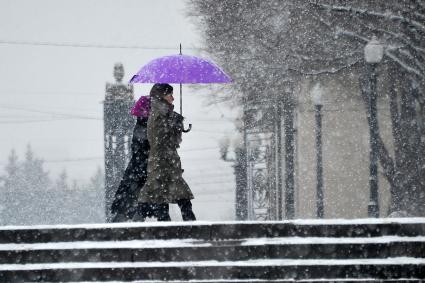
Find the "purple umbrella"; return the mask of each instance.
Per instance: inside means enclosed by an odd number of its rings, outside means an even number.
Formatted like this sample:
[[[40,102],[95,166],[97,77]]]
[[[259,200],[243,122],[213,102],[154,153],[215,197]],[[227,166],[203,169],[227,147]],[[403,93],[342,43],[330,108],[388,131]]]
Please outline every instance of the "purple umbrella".
[[[130,81],[130,83],[173,83],[186,84],[209,83],[227,83],[231,82],[231,78],[227,75],[218,67],[213,63],[207,60],[198,57],[185,55],[173,55],[161,57],[153,60],[141,68],[141,69]]]
[[[182,84],[222,83],[227,83],[231,82],[231,78],[226,74],[217,66],[208,60],[193,56],[183,55],[181,53],[181,45],[180,47],[180,54],[161,57],[154,59],[140,69],[138,73],[131,78],[130,83],[176,83],[180,84],[180,114],[182,114]],[[190,131],[191,127],[189,123],[189,129],[184,131],[186,132]]]

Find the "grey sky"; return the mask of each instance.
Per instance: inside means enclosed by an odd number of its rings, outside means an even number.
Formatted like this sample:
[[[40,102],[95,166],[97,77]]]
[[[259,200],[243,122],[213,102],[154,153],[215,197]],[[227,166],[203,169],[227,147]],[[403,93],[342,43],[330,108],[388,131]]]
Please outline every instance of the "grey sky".
[[[129,79],[141,66],[153,58],[178,52],[179,43],[183,44],[183,52],[198,55],[191,47],[200,47],[200,38],[192,22],[185,18],[185,1],[167,0],[144,1],[136,0],[119,1],[103,0],[26,0],[0,0],[0,166],[2,171],[11,149],[15,148],[20,158],[24,156],[26,145],[30,142],[38,157],[44,158],[51,177],[55,178],[60,171],[66,169],[70,178],[83,181],[92,176],[98,166],[103,166],[103,139],[102,102],[106,81],[113,82],[112,71],[115,62],[123,62],[125,69],[125,80]],[[186,87],[184,91],[184,114],[194,126],[192,132],[186,135],[180,151],[186,178],[197,197],[194,207],[202,207],[204,202],[222,203],[224,210],[212,215],[206,210],[201,219],[227,218],[232,209],[234,182],[231,166],[219,159],[217,140],[233,131],[228,108],[205,105],[205,93],[196,93]],[[99,45],[155,47],[159,49],[128,49],[46,46],[4,43],[15,42]],[[135,85],[135,97],[147,94],[151,85]],[[162,47],[175,48],[171,50]]]

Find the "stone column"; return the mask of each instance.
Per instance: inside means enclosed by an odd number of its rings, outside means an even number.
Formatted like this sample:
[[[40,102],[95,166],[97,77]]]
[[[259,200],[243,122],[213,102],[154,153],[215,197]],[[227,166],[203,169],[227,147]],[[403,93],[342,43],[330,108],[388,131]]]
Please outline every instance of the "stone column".
[[[130,110],[134,103],[133,85],[122,83],[124,75],[124,69],[122,63],[116,63],[114,67],[114,73],[115,83],[107,83],[104,105],[104,142],[105,164],[105,197],[106,221],[110,222],[112,216],[110,210],[114,196],[128,162],[130,155],[130,145],[132,132],[135,122],[134,117],[130,115]]]

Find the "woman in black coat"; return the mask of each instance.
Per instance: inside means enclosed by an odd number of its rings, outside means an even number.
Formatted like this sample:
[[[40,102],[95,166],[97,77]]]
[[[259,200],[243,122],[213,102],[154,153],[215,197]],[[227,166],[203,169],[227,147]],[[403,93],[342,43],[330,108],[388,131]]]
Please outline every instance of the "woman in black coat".
[[[111,222],[122,222],[132,220],[137,211],[139,215],[138,221],[144,221],[146,217],[154,216],[154,204],[144,203],[138,204],[138,196],[147,179],[147,165],[150,147],[147,137],[147,124],[150,107],[150,100],[148,96],[143,96],[138,101],[133,108],[131,113],[137,117],[137,121],[133,131],[133,135],[131,143],[131,149],[132,155],[119,186],[116,192],[114,200],[111,207],[111,212],[115,215]]]

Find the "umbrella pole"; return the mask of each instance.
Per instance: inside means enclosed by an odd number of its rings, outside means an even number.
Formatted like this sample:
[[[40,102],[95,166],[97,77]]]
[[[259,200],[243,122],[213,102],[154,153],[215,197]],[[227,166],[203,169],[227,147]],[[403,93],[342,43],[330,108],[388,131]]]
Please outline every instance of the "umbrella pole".
[[[182,116],[182,85],[180,82],[180,113]],[[179,54],[182,55],[182,45],[180,42],[179,47]]]
[[[180,82],[180,113],[183,117],[182,112],[182,85]],[[188,129],[184,129],[184,126],[183,128],[183,132],[186,133],[190,131],[192,127],[192,123],[191,125],[190,123]]]
[[[180,115],[182,115],[183,117],[182,110],[182,83],[180,83]],[[191,130],[192,126],[192,124],[189,124],[189,125],[188,129],[184,129],[183,127],[183,132],[187,133],[188,132]],[[180,55],[182,55],[182,47],[181,42],[179,47],[180,51]]]
[[[180,113],[182,116],[182,85],[180,82]]]

